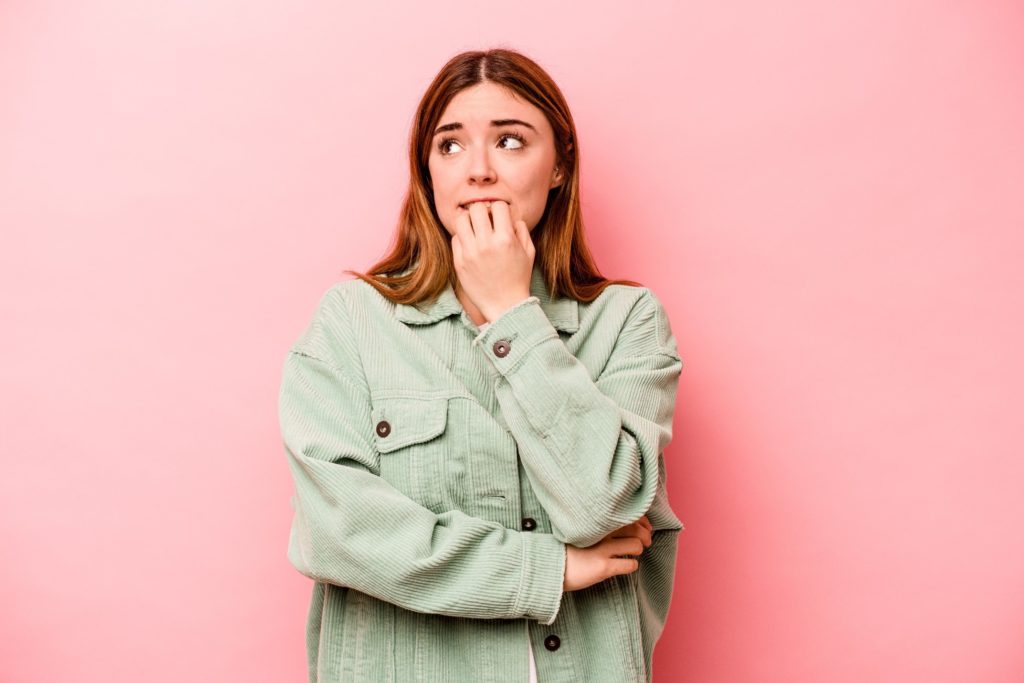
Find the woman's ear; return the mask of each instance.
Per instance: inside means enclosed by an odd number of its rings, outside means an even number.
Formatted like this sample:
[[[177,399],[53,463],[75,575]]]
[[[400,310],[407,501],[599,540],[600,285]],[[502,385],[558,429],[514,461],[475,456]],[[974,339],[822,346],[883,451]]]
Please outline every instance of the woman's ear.
[[[552,181],[549,189],[552,189],[562,184],[563,180],[563,176],[561,168],[558,166],[556,166],[552,175]]]

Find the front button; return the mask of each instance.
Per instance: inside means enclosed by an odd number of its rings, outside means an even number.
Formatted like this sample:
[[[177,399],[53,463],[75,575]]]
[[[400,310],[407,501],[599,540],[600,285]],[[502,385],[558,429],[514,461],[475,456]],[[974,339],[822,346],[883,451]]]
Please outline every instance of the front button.
[[[558,636],[553,634],[546,637],[544,641],[545,647],[550,651],[554,651],[558,649],[560,645],[560,640]]]
[[[535,529],[537,525],[535,520],[532,518],[527,517],[527,518],[522,519],[522,529],[526,531],[531,531]]]
[[[390,433],[391,429],[390,425],[387,421],[381,420],[376,426],[376,433],[382,437],[386,437]]]
[[[509,340],[502,339],[495,342],[492,348],[495,355],[499,357],[505,357],[510,351],[511,346]]]

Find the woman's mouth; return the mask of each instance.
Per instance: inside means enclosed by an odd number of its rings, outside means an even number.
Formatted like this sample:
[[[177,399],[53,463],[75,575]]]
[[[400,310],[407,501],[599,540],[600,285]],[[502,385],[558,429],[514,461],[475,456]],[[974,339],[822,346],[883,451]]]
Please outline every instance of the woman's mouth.
[[[458,207],[459,209],[466,210],[469,204],[478,203],[482,202],[489,206],[495,201],[502,201],[504,200],[492,199],[485,199],[483,200],[473,200],[464,204],[459,204]]]

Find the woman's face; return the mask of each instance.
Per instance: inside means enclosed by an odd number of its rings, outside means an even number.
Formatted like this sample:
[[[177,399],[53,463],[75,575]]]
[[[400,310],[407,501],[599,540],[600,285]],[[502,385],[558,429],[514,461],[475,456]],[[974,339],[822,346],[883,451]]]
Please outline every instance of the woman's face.
[[[493,198],[508,201],[513,221],[523,219],[531,231],[535,228],[544,212],[549,190],[562,182],[562,177],[555,172],[556,157],[553,131],[546,117],[540,109],[513,96],[509,90],[490,82],[484,82],[461,91],[452,99],[441,116],[433,137],[428,165],[431,177],[436,211],[448,232],[454,236],[456,216],[467,211],[463,204],[483,198]]]

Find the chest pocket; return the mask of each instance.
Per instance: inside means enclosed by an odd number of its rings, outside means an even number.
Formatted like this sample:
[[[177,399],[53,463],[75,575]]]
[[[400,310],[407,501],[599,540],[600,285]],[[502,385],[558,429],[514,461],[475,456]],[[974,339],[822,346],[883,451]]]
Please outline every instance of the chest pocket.
[[[380,456],[380,476],[409,497],[437,513],[446,509],[446,464],[448,452],[451,446],[448,431],[448,397],[431,394],[420,396],[405,393],[400,396],[389,396],[372,399],[371,419],[375,446]]]

